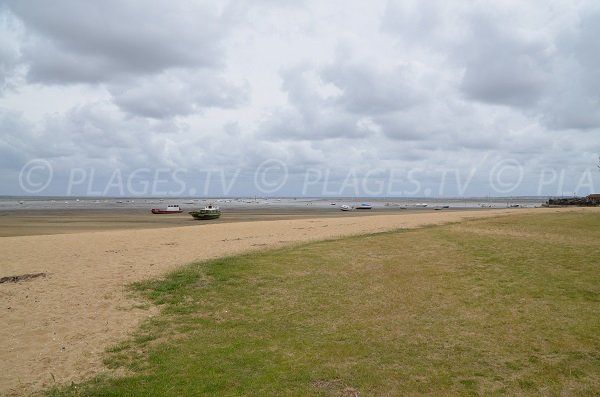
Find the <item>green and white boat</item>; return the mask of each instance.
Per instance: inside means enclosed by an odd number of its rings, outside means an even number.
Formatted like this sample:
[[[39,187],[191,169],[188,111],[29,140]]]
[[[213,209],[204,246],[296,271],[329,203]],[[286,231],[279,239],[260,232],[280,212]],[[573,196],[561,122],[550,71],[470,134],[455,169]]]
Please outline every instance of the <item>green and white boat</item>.
[[[216,219],[221,216],[221,212],[219,207],[210,204],[204,208],[197,211],[192,211],[188,213],[196,220],[205,220]]]

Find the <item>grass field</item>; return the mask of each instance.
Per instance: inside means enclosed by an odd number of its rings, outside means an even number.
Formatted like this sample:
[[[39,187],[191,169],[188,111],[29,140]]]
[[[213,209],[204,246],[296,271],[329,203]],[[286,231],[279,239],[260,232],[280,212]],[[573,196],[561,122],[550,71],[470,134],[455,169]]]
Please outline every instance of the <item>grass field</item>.
[[[102,376],[77,385],[49,391],[49,395],[136,396],[312,396],[481,395],[600,395],[600,213],[554,213],[549,210],[538,215],[512,216],[323,242],[195,264],[162,279],[135,284],[134,289],[161,308],[161,314],[146,322],[132,338],[108,348],[106,364],[121,376]]]

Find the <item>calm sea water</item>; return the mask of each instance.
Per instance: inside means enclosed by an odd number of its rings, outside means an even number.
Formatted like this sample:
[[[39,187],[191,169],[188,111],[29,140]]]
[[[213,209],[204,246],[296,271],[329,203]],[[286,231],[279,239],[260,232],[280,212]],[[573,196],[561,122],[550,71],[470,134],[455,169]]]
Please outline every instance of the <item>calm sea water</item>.
[[[447,206],[451,208],[506,208],[511,206],[528,207],[539,207],[548,199],[544,197],[520,197],[500,198],[496,197],[476,198],[350,198],[256,198],[252,197],[226,198],[161,198],[125,197],[78,198],[74,197],[0,197],[0,210],[11,210],[28,209],[32,210],[55,209],[145,209],[165,207],[169,204],[178,204],[183,208],[203,206],[210,203],[218,205],[224,208],[314,208],[323,208],[345,204],[350,206],[365,203],[371,204],[373,208],[394,206],[412,208],[422,207],[426,203],[428,208]]]

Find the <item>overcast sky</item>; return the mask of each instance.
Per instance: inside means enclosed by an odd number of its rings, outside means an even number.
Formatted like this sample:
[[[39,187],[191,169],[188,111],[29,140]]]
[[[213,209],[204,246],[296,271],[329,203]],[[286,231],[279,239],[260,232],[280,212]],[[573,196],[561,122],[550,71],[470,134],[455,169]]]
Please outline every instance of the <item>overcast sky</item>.
[[[142,182],[148,181],[175,195],[363,195],[422,196],[587,194],[600,188],[600,4],[597,0],[467,1],[430,0],[332,1],[148,1],[61,1],[0,0],[0,194],[151,194]],[[43,166],[52,168],[52,179],[46,184]]]

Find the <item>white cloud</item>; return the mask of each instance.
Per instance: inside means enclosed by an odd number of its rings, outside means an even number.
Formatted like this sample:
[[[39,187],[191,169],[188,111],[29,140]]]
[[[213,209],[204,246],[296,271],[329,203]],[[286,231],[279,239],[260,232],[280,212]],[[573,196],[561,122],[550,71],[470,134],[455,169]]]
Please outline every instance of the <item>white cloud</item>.
[[[435,190],[435,176],[453,168],[465,175],[483,159],[515,158],[533,176],[545,167],[561,167],[575,174],[595,161],[600,150],[600,112],[600,47],[600,8],[595,1],[467,2],[381,0],[369,3],[357,1],[245,2],[235,0],[217,3],[180,0],[169,4],[151,1],[105,2],[61,0],[46,8],[30,0],[6,2],[0,10],[0,151],[6,181],[14,181],[15,172],[31,157],[54,161],[61,170],[89,165],[130,169],[149,167],[242,169],[246,177],[266,158],[280,159],[298,176],[308,167],[328,171],[340,181],[350,167],[364,173],[370,170],[419,169]],[[478,176],[473,191],[487,193],[488,180]],[[6,192],[19,193],[8,182]]]

